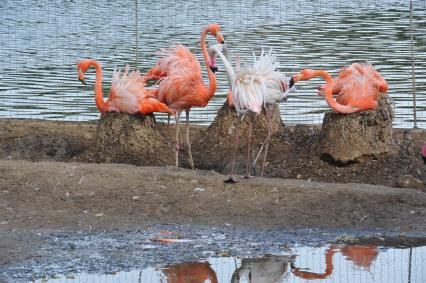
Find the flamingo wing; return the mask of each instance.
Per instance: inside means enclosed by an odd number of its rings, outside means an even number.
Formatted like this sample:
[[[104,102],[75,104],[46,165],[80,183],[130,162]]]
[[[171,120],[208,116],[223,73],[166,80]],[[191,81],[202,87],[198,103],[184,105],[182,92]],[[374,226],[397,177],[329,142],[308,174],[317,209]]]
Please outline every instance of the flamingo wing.
[[[254,54],[254,61],[253,68],[256,73],[261,80],[266,89],[264,93],[264,104],[273,104],[283,100],[287,97],[288,85],[289,79],[282,73],[276,70],[281,66],[277,60],[277,56],[272,53],[272,50],[266,53],[263,49],[261,54],[257,59]]]
[[[124,71],[118,70],[114,70],[114,71],[111,83],[111,88],[109,96],[109,103],[111,111],[116,112],[122,112],[132,114],[136,114],[139,110],[139,101],[144,97],[145,93],[145,84],[141,75],[139,71],[135,71],[129,72],[129,66],[127,65]]]
[[[203,94],[207,91],[202,80],[201,73],[194,73],[193,69],[186,67],[175,69],[170,72],[168,76],[160,81],[159,86],[158,99],[162,102],[166,103],[169,107],[177,111],[181,111],[195,106],[205,107],[207,103],[203,97]]]
[[[245,68],[247,69],[242,69],[236,74],[235,81],[232,92],[235,108],[240,112],[245,112],[249,111],[254,112],[258,114],[260,113],[264,104],[265,93],[267,89],[265,84],[259,76],[257,72],[252,68]]]
[[[156,64],[168,74],[159,81],[159,89],[157,97],[161,102],[165,103],[171,108],[177,111],[182,111],[183,109],[187,109],[193,106],[199,106],[203,107],[207,104],[204,98],[203,100],[203,95],[207,90],[203,82],[200,63],[196,57],[185,47],[181,45],[178,45],[169,49],[163,49],[161,53],[165,56]]]
[[[368,70],[364,64],[355,63],[350,66],[344,74],[339,76],[340,80],[336,80],[342,85],[338,87],[340,87],[338,96],[336,100],[343,105],[350,105],[359,108],[363,110],[368,110],[376,108],[377,104],[377,99],[380,94],[375,82]]]
[[[200,64],[198,60],[189,50],[189,49],[180,44],[170,48],[160,49],[159,54],[162,57],[152,69],[148,71],[144,78],[145,82],[152,80],[161,80],[161,79],[169,76],[169,73],[176,69],[182,68],[182,67],[190,65],[197,72],[201,74],[201,68]]]
[[[173,113],[167,106],[157,100],[154,96],[155,92],[151,90],[146,90],[144,80],[139,71],[129,71],[129,66],[127,65],[124,71],[118,70],[114,70],[111,84],[111,88],[108,103],[109,101],[110,110],[114,112],[120,112],[132,114],[140,113],[147,114],[154,112],[164,112]]]

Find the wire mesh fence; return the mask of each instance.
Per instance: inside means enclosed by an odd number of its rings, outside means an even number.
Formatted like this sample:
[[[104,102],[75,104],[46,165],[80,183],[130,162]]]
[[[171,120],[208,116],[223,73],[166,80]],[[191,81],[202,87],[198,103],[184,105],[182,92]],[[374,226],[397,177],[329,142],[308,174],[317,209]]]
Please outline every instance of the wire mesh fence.
[[[261,48],[273,48],[281,65],[280,70],[289,76],[304,68],[326,69],[336,76],[339,69],[354,62],[371,62],[389,82],[389,96],[393,103],[396,116],[394,122],[394,127],[411,128],[414,124],[413,92],[411,54],[410,0],[334,0],[302,1],[276,0],[254,1],[197,0],[151,1],[130,0],[118,1],[97,0],[88,2],[81,0],[69,1],[25,0],[21,1],[5,0],[0,2],[0,117],[48,119],[70,121],[84,121],[98,118],[99,114],[94,103],[93,92],[94,72],[86,75],[89,86],[83,87],[77,79],[76,63],[82,58],[91,58],[98,60],[104,67],[104,95],[108,93],[110,81],[114,67],[123,68],[126,64],[145,72],[157,62],[159,49],[181,42],[195,53],[202,63],[200,47],[200,33],[203,27],[215,21],[221,25],[227,44],[233,55],[238,54],[244,64],[252,62],[252,52],[259,54]],[[417,127],[426,128],[426,0],[412,1],[413,50],[417,100]],[[323,98],[316,95],[316,87],[323,82],[316,80],[301,85],[280,107],[284,123],[313,124],[321,123],[324,112],[329,109]],[[206,108],[193,108],[190,121],[199,124],[209,124],[213,119],[218,108],[224,103],[228,87],[223,70],[217,74],[218,88],[215,96]],[[164,115],[159,115],[159,119],[165,119]]]

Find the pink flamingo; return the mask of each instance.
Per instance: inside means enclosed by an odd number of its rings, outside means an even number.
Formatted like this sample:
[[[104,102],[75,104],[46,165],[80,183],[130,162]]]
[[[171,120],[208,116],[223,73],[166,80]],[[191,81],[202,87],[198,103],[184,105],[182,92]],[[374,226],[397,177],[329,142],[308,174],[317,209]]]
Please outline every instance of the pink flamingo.
[[[261,176],[262,178],[266,160],[269,143],[272,132],[271,120],[272,118],[272,110],[275,104],[287,99],[287,94],[290,90],[288,86],[288,80],[286,76],[277,70],[279,66],[275,55],[272,54],[272,50],[269,52],[262,52],[258,59],[254,54],[254,61],[252,66],[239,69],[236,74],[227,58],[222,52],[222,44],[211,46],[209,50],[213,58],[217,55],[221,58],[227,73],[227,78],[231,89],[230,93],[237,113],[237,122],[234,152],[230,177],[224,182],[231,183],[237,182],[233,175],[235,164],[236,154],[239,143],[239,133],[240,115],[244,115],[250,113],[260,114],[263,108],[265,110],[267,121],[267,135],[252,165],[252,172],[255,173],[255,165],[262,151],[265,147]],[[249,162],[249,157],[252,123],[250,121],[249,135],[248,158],[247,165]]]
[[[166,112],[174,115],[174,112],[166,105],[150,94],[150,90],[145,89],[145,84],[142,77],[138,71],[133,71],[129,73],[129,66],[127,65],[124,72],[114,70],[112,79],[110,92],[107,101],[104,101],[102,90],[102,80],[103,78],[101,65],[96,60],[87,59],[79,62],[77,66],[79,79],[83,84],[86,84],[84,74],[92,65],[96,69],[95,92],[95,100],[97,107],[102,114],[109,112],[119,112],[131,114],[141,114],[145,115],[154,112]]]
[[[388,89],[387,81],[369,64],[355,63],[347,67],[343,68],[340,72],[338,77],[334,79],[326,72],[321,70],[316,71],[308,69],[302,70],[300,74],[295,75],[293,78],[294,83],[301,80],[308,80],[318,76],[322,77],[327,81],[327,85],[319,88],[319,95],[324,96],[330,107],[337,112],[344,114],[348,114],[363,111],[375,109],[378,104],[378,100],[380,93],[386,93]],[[336,101],[332,96],[337,94]],[[330,88],[327,93],[327,86]]]
[[[152,80],[160,81],[155,95],[159,101],[163,102],[171,109],[176,112],[176,168],[179,164],[178,160],[179,144],[179,121],[181,112],[185,110],[186,114],[186,141],[190,165],[192,169],[194,169],[189,136],[189,113],[191,108],[195,106],[201,107],[205,107],[213,96],[216,90],[216,79],[214,73],[217,69],[214,62],[212,62],[207,50],[206,41],[206,35],[209,33],[216,37],[218,42],[223,43],[224,40],[219,24],[212,24],[203,29],[201,36],[201,47],[208,74],[209,87],[203,81],[200,62],[187,48],[181,45],[177,45],[171,48],[160,50],[162,57],[152,69],[148,71],[145,77],[145,82]]]

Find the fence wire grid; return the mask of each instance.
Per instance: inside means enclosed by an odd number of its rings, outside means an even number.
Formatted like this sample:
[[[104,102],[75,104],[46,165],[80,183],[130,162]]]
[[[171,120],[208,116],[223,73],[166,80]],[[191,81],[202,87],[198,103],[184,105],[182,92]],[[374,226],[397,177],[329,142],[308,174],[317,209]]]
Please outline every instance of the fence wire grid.
[[[415,66],[417,126],[426,129],[426,0],[325,0],[303,1],[275,0],[254,1],[196,0],[150,1],[132,0],[114,1],[102,0],[86,1],[38,0],[2,0],[0,7],[0,118],[27,118],[69,121],[83,121],[97,119],[99,115],[94,102],[93,84],[95,77],[94,71],[85,74],[89,85],[84,88],[77,79],[76,65],[80,59],[91,58],[98,60],[104,68],[104,97],[108,93],[110,81],[114,67],[123,68],[126,64],[145,72],[157,62],[159,49],[181,43],[190,48],[202,62],[199,37],[203,27],[210,23],[220,23],[227,43],[233,55],[238,54],[243,62],[252,63],[252,52],[260,53],[261,48],[273,48],[281,65],[280,70],[289,76],[304,68],[325,69],[336,75],[339,69],[354,62],[371,62],[389,82],[389,96],[394,106],[395,114],[394,127],[410,128],[414,126],[413,88],[411,64],[413,57]],[[280,107],[284,123],[317,124],[322,122],[324,112],[329,109],[324,99],[316,95],[316,87],[322,83],[319,79],[302,84]],[[190,121],[199,124],[210,124],[220,106],[224,103],[228,87],[223,69],[217,74],[218,88],[215,96],[206,108],[192,108]],[[410,27],[410,2],[412,2],[412,24]],[[411,26],[413,31],[413,46],[411,42]],[[160,113],[159,120],[167,119]],[[207,43],[214,44],[213,38]]]

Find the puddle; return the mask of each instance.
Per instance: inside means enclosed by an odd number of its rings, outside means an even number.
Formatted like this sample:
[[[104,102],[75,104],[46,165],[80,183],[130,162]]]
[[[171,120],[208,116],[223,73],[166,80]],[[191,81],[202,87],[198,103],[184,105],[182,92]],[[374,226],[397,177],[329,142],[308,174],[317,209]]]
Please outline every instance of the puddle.
[[[192,283],[211,282],[270,283],[281,282],[399,282],[421,283],[426,281],[426,246],[408,248],[386,247],[371,245],[328,245],[320,247],[314,247],[302,246],[289,248],[286,252],[280,255],[268,255],[257,258],[213,257],[195,262],[174,264],[161,267],[152,267],[138,270],[138,269],[107,274],[93,274],[87,273],[71,274],[39,279],[34,282],[42,283],[101,282],[106,283],[113,282],[128,283],[133,282],[137,283],[141,282],[158,283],[168,282],[179,283],[188,282]]]

